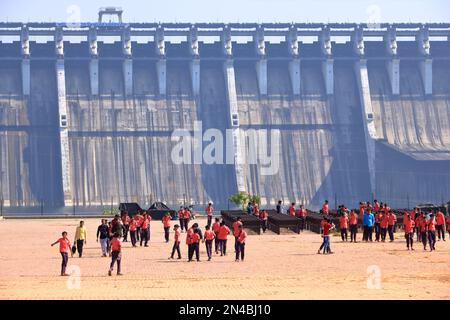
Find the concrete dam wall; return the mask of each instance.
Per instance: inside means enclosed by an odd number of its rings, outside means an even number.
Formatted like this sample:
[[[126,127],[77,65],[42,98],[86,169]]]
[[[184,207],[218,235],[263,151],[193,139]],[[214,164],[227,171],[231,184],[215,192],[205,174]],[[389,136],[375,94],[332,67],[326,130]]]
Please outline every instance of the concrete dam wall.
[[[57,40],[43,43],[29,42],[29,54],[25,51],[23,26],[20,41],[0,44],[0,199],[6,207],[32,207],[43,205],[49,208],[107,206],[121,202],[137,202],[144,205],[160,199],[175,207],[184,203],[202,206],[212,200],[218,209],[228,207],[228,196],[240,191],[261,195],[263,205],[271,205],[280,199],[304,204],[316,210],[326,198],[332,205],[344,203],[355,208],[358,202],[375,198],[396,207],[406,207],[422,202],[450,201],[450,45],[448,41],[431,41],[431,53],[424,54],[415,41],[399,41],[395,55],[386,44],[388,40],[363,42],[363,50],[353,29],[350,42],[329,41],[330,30],[325,28],[312,43],[300,43],[296,54],[293,40],[277,43],[262,41],[257,27],[252,42],[239,43],[221,35],[221,42],[196,42],[192,28],[186,31],[187,38],[180,43],[163,42],[162,49],[155,32],[155,42],[129,44],[132,50],[126,54],[126,36],[114,43],[95,42],[99,52],[93,52],[92,38],[80,43],[63,42],[61,53]],[[174,131],[181,129],[194,137],[199,122],[203,134],[211,129],[221,133],[224,140],[230,139],[231,161],[209,163],[203,159],[188,163],[176,163],[172,155],[179,142],[173,135]],[[259,132],[278,132],[279,139],[267,138],[267,154],[278,160],[277,171],[265,175],[262,163],[239,163],[238,159],[246,159],[252,148],[251,132]],[[95,30],[104,34],[118,32],[131,27],[125,25]],[[185,155],[196,160],[195,145]],[[202,152],[208,145],[204,137]]]

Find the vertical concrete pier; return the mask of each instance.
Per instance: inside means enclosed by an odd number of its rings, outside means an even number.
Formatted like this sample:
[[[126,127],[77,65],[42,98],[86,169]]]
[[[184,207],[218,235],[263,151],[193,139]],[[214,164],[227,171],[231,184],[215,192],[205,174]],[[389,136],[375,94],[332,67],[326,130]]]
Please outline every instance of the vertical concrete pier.
[[[96,96],[99,94],[99,73],[98,54],[97,33],[95,28],[90,28],[88,37],[89,47],[89,54],[91,58],[89,64],[90,86],[91,91],[91,95]]]
[[[319,37],[319,41],[321,45],[322,54],[326,58],[322,63],[322,71],[325,83],[326,95],[330,95],[334,94],[334,61],[332,58],[332,49],[330,33],[328,26],[325,26],[321,33]]]
[[[193,59],[190,63],[190,73],[191,79],[192,89],[194,96],[198,96],[200,92],[200,66],[199,53],[198,34],[196,26],[191,26],[188,38],[190,53]]]
[[[416,43],[417,41],[419,51],[423,59],[420,63],[420,71],[424,88],[425,95],[432,95],[433,91],[433,70],[432,66],[433,62],[430,56],[430,48],[429,35],[429,31],[427,27],[422,27],[419,32],[419,33],[416,37]]]
[[[386,65],[391,86],[391,91],[393,95],[400,95],[400,61],[397,57],[397,49],[396,32],[395,28],[390,26],[387,31],[387,32],[384,36],[384,40],[387,52],[390,58],[386,63]]]
[[[298,33],[296,28],[293,24],[290,28],[287,38],[288,40],[288,49],[292,59],[289,63],[289,72],[291,83],[292,91],[293,95],[300,95],[301,83],[301,69],[299,56]]]
[[[21,32],[21,50],[22,58],[21,65],[22,87],[22,93],[25,97],[30,95],[31,82],[30,81],[30,56],[29,35],[28,26],[23,26]]]
[[[256,63],[256,71],[258,82],[259,93],[263,96],[267,95],[267,67],[266,50],[264,38],[264,29],[259,24],[255,32],[254,37],[254,41],[255,45],[256,53],[259,59]]]
[[[123,52],[125,59],[123,62],[123,66],[124,88],[124,92],[125,96],[129,96],[133,94],[133,66],[132,55],[131,38],[130,31],[128,28],[123,30],[122,36],[122,40]]]
[[[166,54],[165,49],[164,30],[162,26],[158,25],[155,35],[155,47],[156,55],[160,58],[156,63],[156,68],[158,83],[158,89],[161,96],[166,96],[166,61],[165,56]]]

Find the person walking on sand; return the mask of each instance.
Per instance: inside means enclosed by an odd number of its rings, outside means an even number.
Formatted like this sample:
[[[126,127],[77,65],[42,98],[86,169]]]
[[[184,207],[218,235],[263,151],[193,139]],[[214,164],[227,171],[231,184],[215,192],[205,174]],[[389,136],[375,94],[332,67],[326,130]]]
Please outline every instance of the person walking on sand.
[[[445,239],[445,217],[443,213],[439,210],[437,210],[436,215],[436,226],[438,238],[439,242],[442,238],[443,241],[447,241]]]
[[[137,239],[137,228],[138,220],[133,218],[133,219],[130,220],[129,228],[130,236],[132,247],[136,247]]]
[[[122,214],[121,218],[123,230],[123,242],[128,242],[128,237],[130,220],[131,220],[129,216],[127,211],[124,211]]]
[[[226,226],[224,221],[222,221],[220,225],[219,234],[218,233],[219,243],[219,248],[222,256],[226,255],[227,242],[227,238],[230,233],[231,233],[229,228]]]
[[[306,221],[307,211],[304,207],[304,205],[300,205],[300,207],[298,211],[298,217],[300,220],[300,230],[302,233],[306,225]]]
[[[183,206],[180,206],[180,208],[177,213],[178,215],[179,222],[181,230],[182,233],[184,229],[184,210]]]
[[[358,226],[357,227],[358,221],[358,215],[353,209],[350,214],[349,220],[350,228],[350,233],[351,241],[349,241],[355,243],[357,242],[356,239],[357,230]]]
[[[395,225],[397,221],[397,218],[393,211],[389,211],[388,214],[388,231],[390,242],[392,242],[394,241],[394,237]]]
[[[108,249],[109,231],[109,227],[106,219],[102,219],[101,221],[101,225],[98,226],[96,237],[98,242],[100,241],[101,248],[102,252],[102,257],[107,257],[108,253]]]
[[[330,219],[326,218],[324,223],[323,226],[323,232],[322,236],[323,238],[323,242],[321,246],[322,249],[323,246],[323,254],[332,254],[330,243],[330,231],[334,228],[334,224],[333,223],[332,224]],[[320,254],[320,250],[322,250],[320,248],[317,253]]]
[[[174,230],[174,243],[172,249],[171,255],[169,258],[169,259],[173,259],[175,254],[175,252],[177,252],[178,258],[176,259],[181,259],[180,244],[180,237],[181,233],[180,230],[180,226],[177,224],[175,224],[174,227],[173,232]]]
[[[150,236],[150,217],[146,214],[148,213],[144,213],[141,228],[141,232],[140,245],[141,247],[144,242],[144,246],[148,248],[148,244]]]
[[[213,225],[212,226],[212,230],[215,234],[214,243],[215,249],[215,253],[218,254],[219,248],[219,241],[218,236],[220,228],[220,220],[219,218],[215,218],[215,221]]]
[[[214,213],[214,209],[211,202],[209,202],[208,205],[205,210],[207,217],[207,225],[210,226],[211,226],[212,222],[212,218]]]
[[[59,250],[62,258],[61,269],[61,276],[69,276],[66,272],[66,268],[68,263],[69,256],[68,256],[71,246],[69,239],[67,237],[67,233],[68,232],[64,231],[62,233],[62,237],[57,240],[53,243],[51,245],[52,247],[58,243],[59,243]]]
[[[432,215],[431,213],[430,218],[427,222],[428,235],[428,239],[430,248],[430,251],[437,250],[435,249],[436,239],[436,221],[433,213]]]
[[[245,246],[247,235],[247,234],[243,228],[243,225],[239,225],[238,230],[238,243],[236,253],[236,257],[235,261],[238,262],[239,262],[239,257],[242,262],[244,261],[245,253]]]
[[[200,244],[201,237],[199,233],[199,229],[195,228],[194,227],[193,233],[191,236],[192,246],[191,250],[191,254],[189,258],[189,262],[191,262],[193,258],[194,252],[198,263],[200,260],[199,244]]]
[[[414,225],[415,226],[414,220],[412,219],[411,218],[410,214],[406,214],[404,217],[404,225],[405,237],[407,246],[407,250],[414,250],[413,247]]]
[[[112,258],[108,275],[111,276],[113,271],[115,262],[117,262],[117,275],[122,275],[121,270],[121,260],[122,256],[121,251],[121,243],[119,239],[120,235],[120,234],[116,232],[113,236],[113,239],[111,240],[110,253],[111,258]]]
[[[263,233],[265,233],[268,227],[268,217],[269,215],[267,211],[266,210],[262,210],[260,214],[261,225],[262,227]]]
[[[169,233],[170,229],[171,217],[169,212],[168,212],[163,216],[162,221],[164,230],[165,240],[167,244],[169,241]]]
[[[211,261],[212,257],[212,243],[216,236],[214,232],[215,231],[210,230],[210,226],[206,224],[205,229],[204,238],[203,242],[205,243],[206,250],[208,258],[208,261]]]
[[[340,231],[341,233],[341,238],[343,242],[348,240],[348,234],[347,232],[349,219],[347,215],[347,213],[343,212],[345,213],[341,213],[341,216],[339,220]]]
[[[235,245],[234,243],[235,249],[235,253],[237,249],[238,242],[239,226],[243,225],[240,217],[237,217],[235,222],[234,222],[232,226],[233,230],[233,235],[235,238]]]
[[[80,223],[78,227],[77,226],[74,239],[74,243],[76,243],[77,250],[79,255],[79,258],[82,258],[84,244],[86,244],[87,240],[87,230],[85,226],[84,225],[84,221],[80,221]]]

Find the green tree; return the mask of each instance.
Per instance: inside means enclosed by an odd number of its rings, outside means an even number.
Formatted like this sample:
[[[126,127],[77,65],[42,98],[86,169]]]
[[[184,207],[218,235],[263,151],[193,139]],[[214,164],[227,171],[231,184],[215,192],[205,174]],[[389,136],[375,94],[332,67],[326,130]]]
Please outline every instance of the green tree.
[[[245,211],[245,207],[249,200],[249,196],[247,193],[243,192],[238,192],[230,197],[229,200],[233,203],[239,206]]]

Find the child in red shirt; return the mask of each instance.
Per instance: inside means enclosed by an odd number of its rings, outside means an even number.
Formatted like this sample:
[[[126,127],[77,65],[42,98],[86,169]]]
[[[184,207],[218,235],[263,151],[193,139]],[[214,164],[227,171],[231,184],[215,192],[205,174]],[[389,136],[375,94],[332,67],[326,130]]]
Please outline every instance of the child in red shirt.
[[[169,234],[171,218],[170,213],[167,212],[163,217],[162,220],[164,231],[166,244],[167,243],[169,242]]]
[[[117,275],[122,275],[121,272],[121,243],[119,239],[119,233],[114,233],[113,238],[111,241],[110,251],[110,255],[112,258],[108,275],[111,276],[113,271],[115,262],[117,261]]]
[[[175,251],[177,252],[178,256],[177,260],[178,259],[181,259],[180,244],[180,237],[181,233],[179,229],[180,229],[180,227],[177,223],[175,226],[174,224],[174,244],[172,248],[172,252],[170,258],[168,259],[173,259],[174,257]]]
[[[242,225],[239,225],[238,230],[238,236],[237,238],[238,244],[236,248],[236,262],[239,262],[239,256],[241,259],[241,261],[244,261],[245,251],[245,246],[247,235]]]
[[[193,258],[194,253],[195,253],[196,259],[199,263],[200,260],[199,249],[200,238],[199,231],[197,228],[195,228],[191,236],[191,246],[192,246],[191,250],[191,254],[188,261],[191,262]]]
[[[327,218],[326,217],[322,227],[323,231],[322,238],[323,236],[323,242],[317,253],[320,254],[320,251],[323,247],[323,254],[332,254],[333,252],[331,251],[329,233],[330,235],[330,229],[331,231],[334,227],[334,224],[332,224],[330,219]]]
[[[58,240],[51,244],[52,248],[55,244],[59,243],[59,250],[62,258],[61,269],[61,276],[68,276],[68,274],[66,274],[66,269],[68,262],[68,254],[70,250],[71,246],[70,242],[67,236],[67,232],[63,230],[62,235],[62,237],[58,239]]]
[[[413,218],[412,220],[410,214],[407,213],[404,217],[404,222],[405,237],[407,245],[407,250],[414,250],[413,247],[413,242],[414,228],[415,224]]]
[[[219,233],[218,234],[219,244],[219,248],[222,256],[226,255],[226,248],[227,240],[227,236],[231,233],[229,228],[226,226],[224,221],[222,221],[220,225]]]
[[[268,225],[268,216],[269,216],[267,211],[266,210],[262,210],[260,214],[261,225],[262,227],[263,233],[265,233],[267,229]]]
[[[350,214],[349,221],[350,226],[350,230],[351,242],[357,243],[356,242],[357,227],[358,219],[358,215],[353,209]]]
[[[219,218],[215,218],[215,222],[212,226],[212,230],[215,234],[214,245],[215,243],[215,253],[218,254],[219,248],[219,241],[218,236],[220,228],[220,222]]]
[[[206,224],[204,236],[204,240],[203,241],[205,242],[206,250],[208,256],[208,260],[209,262],[212,258],[212,245],[213,241],[216,237],[214,231],[210,230],[210,226]]]
[[[137,237],[137,219],[131,219],[130,222],[129,227],[131,242],[133,247],[136,247]]]
[[[339,221],[340,228],[341,234],[341,238],[343,242],[348,240],[348,234],[347,232],[349,219],[346,213],[342,213],[340,218]]]

